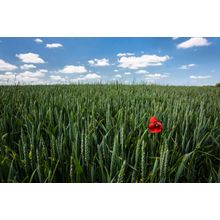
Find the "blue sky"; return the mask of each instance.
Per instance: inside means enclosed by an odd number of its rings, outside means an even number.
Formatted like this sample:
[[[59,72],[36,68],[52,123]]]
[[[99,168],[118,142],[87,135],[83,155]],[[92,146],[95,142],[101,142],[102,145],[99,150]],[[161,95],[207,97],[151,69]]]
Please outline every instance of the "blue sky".
[[[196,38],[157,38],[123,38],[64,38],[40,37],[38,38],[0,38],[0,84],[12,84],[16,83],[27,84],[78,83],[79,82],[84,83],[102,81],[103,83],[117,80],[123,83],[138,83],[142,82],[175,85],[213,85],[220,81],[220,38],[204,38],[200,37]]]

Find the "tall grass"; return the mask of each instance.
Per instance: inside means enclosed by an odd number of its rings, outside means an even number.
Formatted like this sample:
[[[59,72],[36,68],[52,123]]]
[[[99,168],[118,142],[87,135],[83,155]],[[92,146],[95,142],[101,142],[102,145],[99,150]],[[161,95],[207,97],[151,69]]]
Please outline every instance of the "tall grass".
[[[180,87],[133,85],[100,85],[7,86],[0,86],[0,182],[135,182],[220,182],[220,89],[213,87]],[[156,134],[151,134],[146,130],[150,116],[155,116],[162,121],[164,129],[162,133]]]

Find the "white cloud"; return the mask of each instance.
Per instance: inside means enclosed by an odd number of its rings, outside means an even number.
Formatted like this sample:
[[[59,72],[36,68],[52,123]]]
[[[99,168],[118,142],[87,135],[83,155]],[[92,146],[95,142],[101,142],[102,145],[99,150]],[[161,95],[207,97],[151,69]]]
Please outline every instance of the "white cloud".
[[[178,68],[181,69],[185,69],[183,70],[189,69],[196,66],[196,64],[185,64],[187,65],[183,65]]]
[[[119,70],[115,69],[114,72],[119,72]]]
[[[34,72],[28,71],[23,72],[18,74],[17,76],[19,77],[23,77],[36,78],[40,78],[45,76],[45,71],[43,70],[44,71],[40,70],[38,70]]]
[[[47,73],[49,71],[45,69],[40,69],[39,71],[43,73]]]
[[[162,65],[165,61],[169,60],[171,58],[167,55],[165,56],[149,55],[144,55],[137,57],[133,56],[129,57],[121,57],[118,62],[119,62],[119,67],[133,69],[144,68],[150,66],[158,66]]]
[[[101,76],[95,73],[91,73],[93,74],[88,74],[83,78],[86,79],[100,79],[101,77]]]
[[[24,70],[32,69],[36,68],[36,66],[32,64],[25,64],[19,67]]]
[[[5,72],[5,75],[10,76],[11,75],[15,75],[15,73],[11,72]]]
[[[16,79],[17,82],[24,84],[32,84],[40,81],[39,78],[35,77],[23,76],[17,76]]]
[[[37,43],[42,43],[44,41],[42,40],[43,39],[37,38],[33,40]]]
[[[83,73],[87,72],[86,68],[83,66],[66,65],[63,69],[58,72],[68,74],[75,73]]]
[[[123,77],[119,74],[116,74],[115,77],[117,78],[121,78]]]
[[[194,76],[196,75],[192,75],[191,74],[190,79],[205,79],[212,78],[212,76],[208,75],[200,75]]]
[[[42,85],[44,83],[44,81],[40,81],[40,79],[32,74],[25,72],[20,74],[16,74],[11,72],[6,72],[6,73],[2,75],[0,73],[0,84],[7,85],[14,85],[19,83],[22,84],[39,84],[41,82]]]
[[[28,71],[23,72],[15,74],[16,73],[8,72],[4,73],[6,74],[0,75],[0,84],[15,84],[19,83],[26,84],[40,83],[42,84],[45,82],[39,79],[45,76],[45,71],[39,70],[38,70],[34,72]]]
[[[62,77],[59,75],[51,75],[50,78],[53,82],[54,81],[64,82],[68,79],[63,77]]]
[[[193,47],[206,46],[210,45],[212,43],[208,42],[209,41],[205,38],[199,37],[193,37],[195,38],[190,38],[190,39],[181,43],[177,45],[177,48],[181,49],[185,49]]]
[[[11,71],[17,69],[17,66],[11,64],[4,61],[5,60],[0,59],[0,71]]]
[[[16,54],[16,58],[17,56],[22,62],[27,63],[45,63],[45,61],[41,58],[40,57],[38,54],[32,53],[27,53],[23,54]]]
[[[99,59],[89,60],[88,63],[92,66],[109,66],[110,64],[109,65],[109,60],[105,58],[101,59]]]
[[[145,70],[144,70],[139,70],[135,72],[138,74],[145,74],[149,72]]]
[[[39,78],[41,78],[45,76],[45,71],[43,70],[44,71],[40,70],[38,70],[34,72],[28,71],[23,72],[16,75],[16,81],[23,84],[42,84],[46,83],[44,81]]]
[[[15,79],[15,74],[11,72],[7,72],[4,74],[0,74],[0,82],[2,82],[12,80],[14,81]]]
[[[94,65],[95,63],[95,61],[94,60],[90,60],[87,62],[91,65]]]
[[[147,74],[145,75],[145,79],[153,80],[157,80],[165,78],[168,78],[169,77],[168,74],[165,74],[155,73],[153,74]]]
[[[101,79],[101,76],[95,73],[91,73],[84,76],[85,77],[80,77],[73,79],[71,79],[71,82],[78,82],[91,81],[89,80],[93,81],[96,81]]]
[[[53,43],[49,44],[46,44],[46,47],[49,48],[56,48],[63,47],[63,45],[59,43]]]
[[[131,75],[131,72],[125,72],[124,75]]]
[[[135,54],[133,53],[118,53],[117,55],[118,57],[129,56],[133,56]]]

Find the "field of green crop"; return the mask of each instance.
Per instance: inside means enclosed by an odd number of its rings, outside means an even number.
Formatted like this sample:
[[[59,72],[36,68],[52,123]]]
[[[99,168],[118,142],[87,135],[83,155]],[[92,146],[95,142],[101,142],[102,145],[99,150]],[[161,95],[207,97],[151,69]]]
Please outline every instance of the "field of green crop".
[[[0,182],[115,182],[141,183],[150,182],[220,182],[220,89],[212,87],[184,87],[133,85],[58,85],[36,86],[0,86]],[[156,116],[163,124],[163,133],[151,134],[147,129],[150,116]]]

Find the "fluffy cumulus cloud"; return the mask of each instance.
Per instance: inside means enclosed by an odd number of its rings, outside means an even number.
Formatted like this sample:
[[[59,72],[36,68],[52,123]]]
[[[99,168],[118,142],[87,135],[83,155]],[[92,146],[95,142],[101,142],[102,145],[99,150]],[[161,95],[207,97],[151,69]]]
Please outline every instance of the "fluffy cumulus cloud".
[[[63,77],[59,75],[52,75],[49,77],[52,82],[67,82],[68,80],[68,78],[67,77]]]
[[[45,71],[43,70],[44,71],[40,70],[38,70],[34,72],[28,71],[23,72],[18,74],[19,77],[23,77],[34,78],[40,78],[45,76]]]
[[[125,72],[124,75],[131,75],[131,72]]]
[[[25,64],[19,67],[23,70],[33,69],[37,67],[36,66],[32,64]]]
[[[177,45],[177,48],[181,49],[185,49],[193,47],[208,46],[211,44],[206,38],[198,37],[193,37],[195,38],[190,38],[190,39],[181,43]]]
[[[109,66],[110,64],[109,65],[109,60],[105,58],[101,59],[99,59],[89,60],[88,63],[92,66]]]
[[[49,48],[56,48],[63,47],[63,45],[59,43],[53,43],[49,44],[46,44],[46,47]]]
[[[83,66],[68,65],[66,65],[66,66],[58,72],[66,74],[77,73],[83,73],[87,72],[86,68]]]
[[[44,83],[44,81],[40,79],[43,78],[45,76],[45,72],[48,70],[41,69],[43,70],[38,70],[33,72],[29,71],[26,71],[19,73],[6,72],[5,74],[1,74],[0,77],[0,84],[15,84],[19,83],[24,84],[34,84],[38,83],[40,84]]]
[[[133,53],[118,53],[117,55],[118,57],[129,56],[133,56],[135,54]]]
[[[157,73],[153,73],[155,74],[147,74],[145,75],[145,79],[149,80],[147,79],[152,80],[157,80],[165,78],[168,78],[169,76],[167,73],[163,74]]]
[[[49,71],[45,69],[40,69],[39,71],[43,73],[47,73]]]
[[[202,79],[208,79],[213,77],[209,75],[191,75],[190,78],[191,79],[199,80]]]
[[[42,84],[43,82],[44,81],[40,81],[39,78],[35,77],[21,76],[17,76],[16,79],[16,81],[20,83],[21,84]]]
[[[115,77],[118,78],[122,78],[122,75],[118,74],[116,74]]]
[[[4,61],[5,60],[0,59],[0,71],[12,71],[18,68],[17,67],[17,66],[11,64]]]
[[[101,78],[101,76],[95,73],[90,73],[82,77],[74,78],[76,79],[74,79],[69,80],[74,83],[75,82],[95,82],[100,80]]]
[[[141,74],[145,74],[149,72],[145,70],[139,70],[134,73]]]
[[[0,74],[0,84],[11,84],[15,82],[16,78],[15,79],[15,74],[12,72],[5,72],[4,74]]]
[[[43,39],[37,38],[33,40],[37,43],[42,43],[44,41],[42,40]]]
[[[85,80],[90,79],[101,79],[101,76],[95,73],[90,73],[92,74],[87,74],[84,78]]]
[[[196,64],[185,64],[187,65],[183,65],[178,68],[180,69],[184,69],[184,70],[188,69],[192,69],[191,68],[196,66]]]
[[[28,53],[22,54],[22,53],[20,54],[16,54],[16,57],[20,59],[22,62],[27,63],[36,63],[34,64],[41,63],[45,63],[45,62],[38,54],[32,53]]]
[[[118,66],[124,68],[134,69],[145,68],[149,66],[158,66],[162,65],[165,61],[169,60],[171,58],[167,55],[165,56],[149,55],[143,55],[138,57],[134,56],[132,56],[126,57],[128,56],[122,57],[118,60],[119,64]]]

